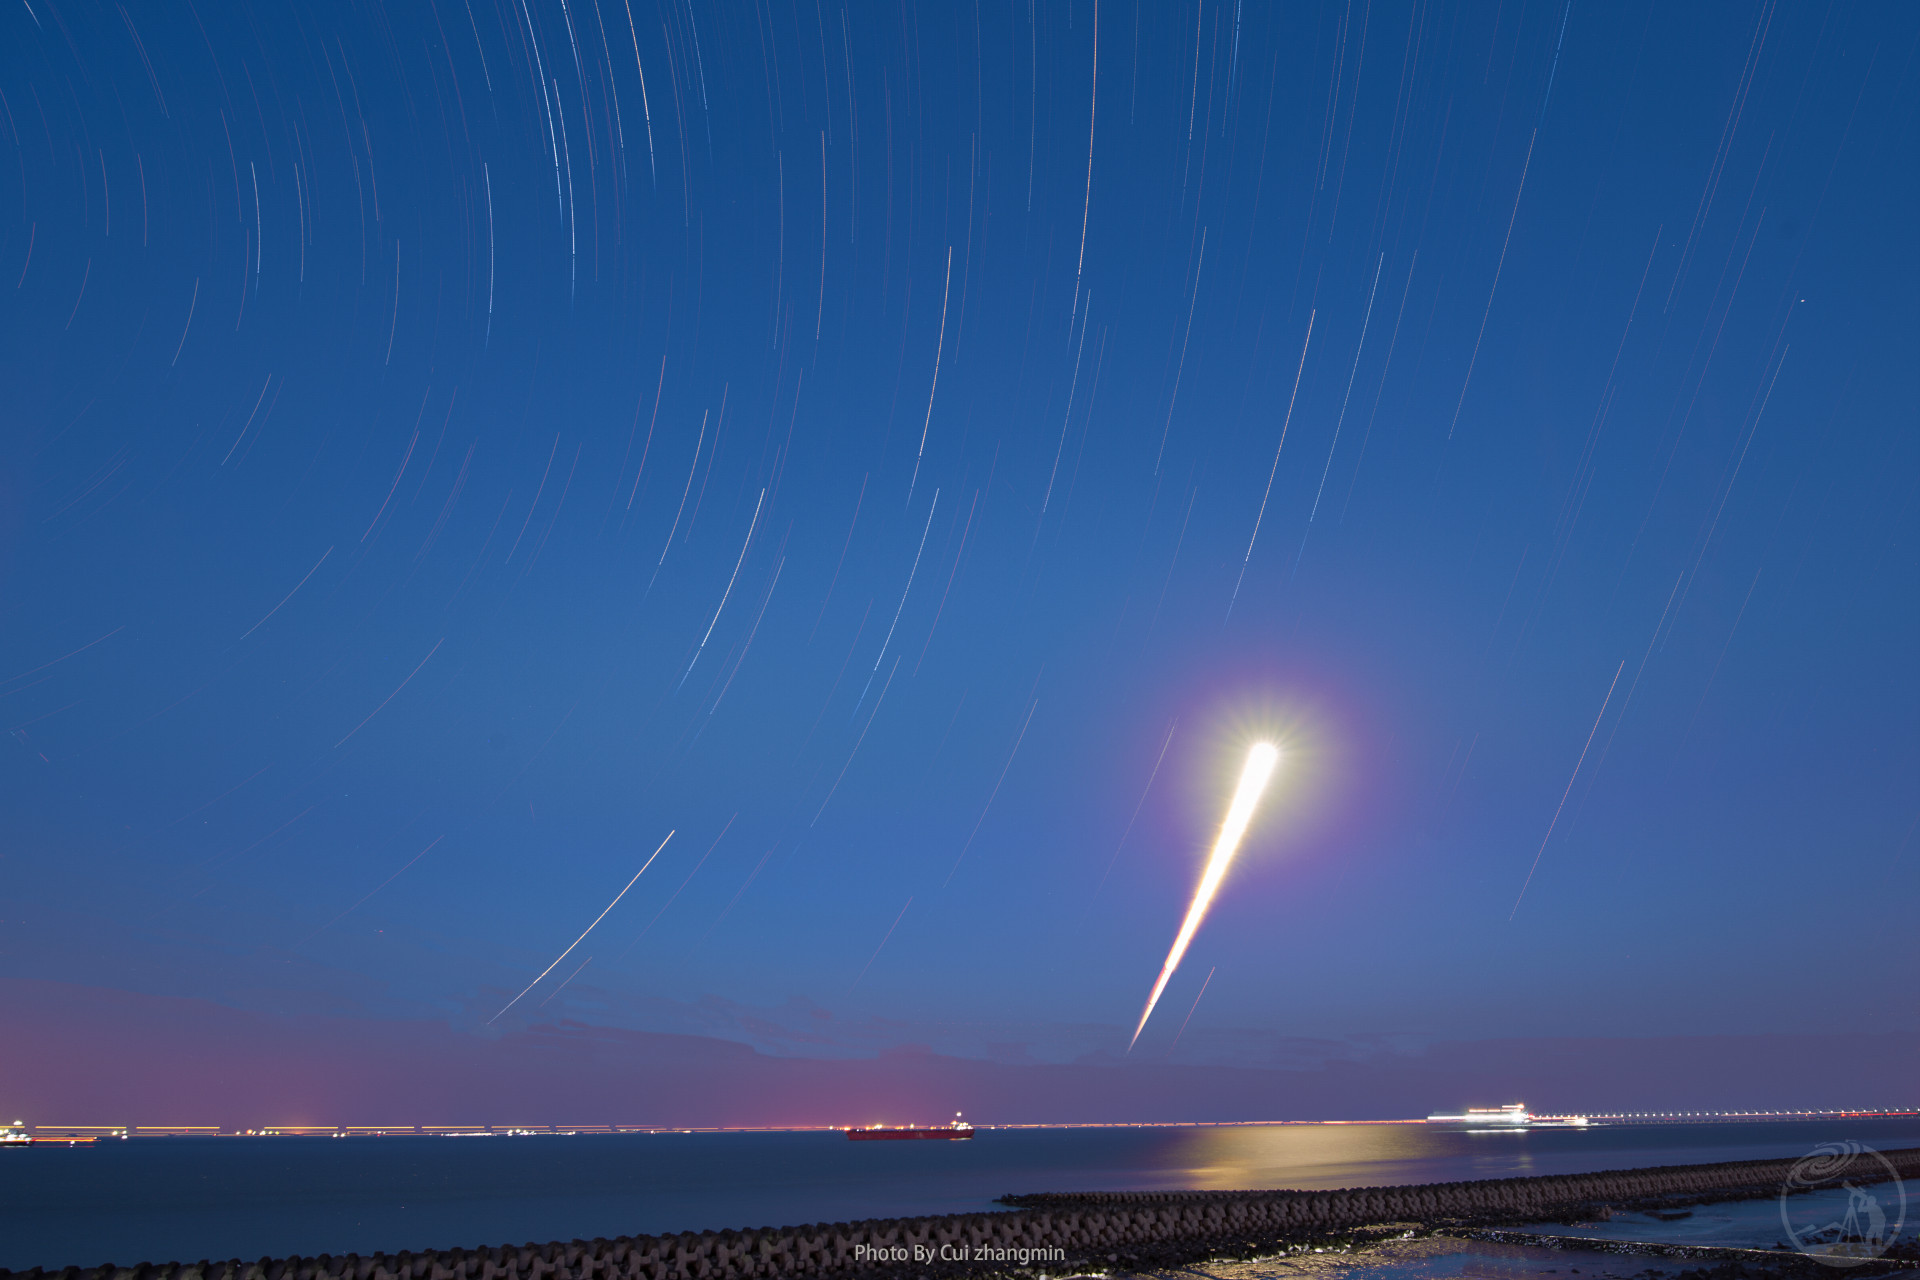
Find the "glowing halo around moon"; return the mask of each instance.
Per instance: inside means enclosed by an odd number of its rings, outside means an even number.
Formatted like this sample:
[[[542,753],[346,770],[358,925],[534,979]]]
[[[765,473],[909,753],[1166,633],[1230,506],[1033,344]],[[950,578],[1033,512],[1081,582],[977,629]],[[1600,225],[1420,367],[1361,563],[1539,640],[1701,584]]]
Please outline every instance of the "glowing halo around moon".
[[[1187,913],[1148,998],[1129,1045],[1129,1053],[1203,921],[1227,869],[1240,846],[1257,805],[1269,783],[1280,759],[1280,750],[1271,743],[1258,742],[1250,750],[1233,799]]]

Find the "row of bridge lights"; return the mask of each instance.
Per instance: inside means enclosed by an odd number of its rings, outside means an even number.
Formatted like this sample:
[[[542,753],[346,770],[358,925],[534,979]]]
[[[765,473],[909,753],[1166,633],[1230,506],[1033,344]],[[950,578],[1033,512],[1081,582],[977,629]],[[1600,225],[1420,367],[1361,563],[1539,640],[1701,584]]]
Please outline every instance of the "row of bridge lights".
[[[1619,1113],[1596,1118],[1696,1118],[1705,1117],[1742,1118],[1788,1116],[1822,1117],[1856,1115],[1909,1115],[1920,1114],[1920,1108],[1849,1108],[1845,1109],[1817,1111],[1807,1110],[1785,1111],[1713,1112]]]

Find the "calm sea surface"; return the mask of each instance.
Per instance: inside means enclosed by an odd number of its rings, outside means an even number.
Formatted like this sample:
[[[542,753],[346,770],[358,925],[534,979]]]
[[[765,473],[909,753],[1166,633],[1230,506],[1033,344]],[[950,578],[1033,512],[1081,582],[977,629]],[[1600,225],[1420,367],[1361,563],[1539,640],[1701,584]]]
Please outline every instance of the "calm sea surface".
[[[1831,1122],[1631,1126],[1468,1134],[1413,1125],[983,1131],[967,1142],[851,1143],[838,1133],[606,1135],[463,1138],[158,1138],[0,1152],[0,1267],[12,1268],[435,1248],[993,1209],[994,1198],[1012,1192],[1109,1189],[1331,1187],[1416,1183],[1802,1155],[1821,1142],[1851,1139],[1879,1149],[1920,1146],[1920,1119]]]

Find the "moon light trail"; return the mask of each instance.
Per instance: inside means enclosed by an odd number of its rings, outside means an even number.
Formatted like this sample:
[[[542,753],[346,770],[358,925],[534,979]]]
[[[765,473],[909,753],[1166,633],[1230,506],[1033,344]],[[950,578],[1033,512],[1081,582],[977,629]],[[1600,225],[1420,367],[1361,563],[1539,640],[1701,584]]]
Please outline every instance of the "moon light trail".
[[[1278,763],[1281,752],[1273,744],[1262,742],[1251,747],[1232,801],[1184,921],[1163,964],[1129,1044],[1130,1052],[1207,912],[1228,867],[1239,848],[1256,807],[1265,790]]]

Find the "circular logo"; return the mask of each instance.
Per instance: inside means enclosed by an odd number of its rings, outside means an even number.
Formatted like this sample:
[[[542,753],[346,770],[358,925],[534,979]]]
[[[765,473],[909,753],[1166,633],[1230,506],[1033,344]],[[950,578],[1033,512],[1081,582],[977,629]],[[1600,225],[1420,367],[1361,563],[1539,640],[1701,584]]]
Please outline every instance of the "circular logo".
[[[1904,1226],[1906,1199],[1904,1185],[1893,1166],[1876,1151],[1855,1141],[1822,1144],[1792,1165],[1779,1195],[1780,1218],[1792,1248],[1821,1263],[1837,1267],[1853,1267],[1879,1257],[1896,1241]]]

